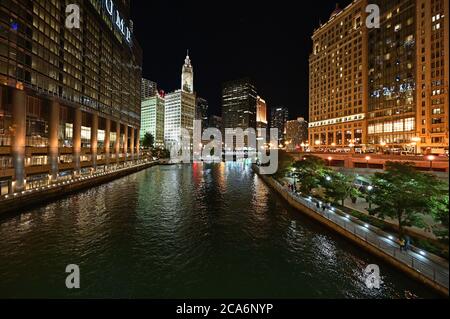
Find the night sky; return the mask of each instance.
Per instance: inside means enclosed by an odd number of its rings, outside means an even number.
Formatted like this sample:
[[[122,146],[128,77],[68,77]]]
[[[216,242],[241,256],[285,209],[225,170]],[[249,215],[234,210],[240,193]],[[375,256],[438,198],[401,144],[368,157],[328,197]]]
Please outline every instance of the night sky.
[[[319,26],[319,21],[326,22],[336,5],[336,0],[301,1],[267,1],[245,0],[210,1],[198,0],[189,1],[169,0],[133,0],[131,5],[135,33],[144,53],[143,77],[157,82],[159,87],[167,92],[180,88],[181,68],[188,48],[194,69],[194,87],[198,96],[206,98],[209,102],[211,114],[221,115],[221,86],[222,82],[248,76],[253,78],[257,86],[258,94],[266,100],[269,108],[283,106],[288,107],[291,119],[301,116],[308,118],[308,58],[311,51],[311,37],[313,30]],[[342,0],[338,2],[343,9],[351,0]]]

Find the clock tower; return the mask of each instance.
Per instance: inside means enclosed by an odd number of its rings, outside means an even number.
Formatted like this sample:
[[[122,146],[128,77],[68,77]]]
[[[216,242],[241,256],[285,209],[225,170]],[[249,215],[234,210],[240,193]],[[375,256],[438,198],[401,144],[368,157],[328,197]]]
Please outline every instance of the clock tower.
[[[185,62],[182,68],[182,79],[181,87],[182,91],[189,93],[193,93],[194,92],[193,79],[194,74],[193,73],[193,68],[191,64],[191,61],[189,57],[189,51],[187,51],[187,55],[185,59]]]

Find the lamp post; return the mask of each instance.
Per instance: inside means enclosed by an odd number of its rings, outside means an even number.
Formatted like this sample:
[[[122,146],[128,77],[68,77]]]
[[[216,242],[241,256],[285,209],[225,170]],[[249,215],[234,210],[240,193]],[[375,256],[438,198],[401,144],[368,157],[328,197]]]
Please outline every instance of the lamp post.
[[[429,171],[432,171],[433,167],[432,169],[432,163],[435,159],[435,156],[431,155],[430,156],[429,154],[428,159],[430,163]]]
[[[294,168],[296,167],[292,168],[294,181],[293,183],[294,187],[294,191],[296,191],[296,175],[295,177],[296,168]]]
[[[367,156],[365,157],[366,163],[366,167],[368,170],[369,166],[369,162],[371,158],[369,157],[371,156]]]
[[[369,185],[367,188],[368,192],[368,196],[369,210],[371,209],[371,191],[373,190],[373,186]]]

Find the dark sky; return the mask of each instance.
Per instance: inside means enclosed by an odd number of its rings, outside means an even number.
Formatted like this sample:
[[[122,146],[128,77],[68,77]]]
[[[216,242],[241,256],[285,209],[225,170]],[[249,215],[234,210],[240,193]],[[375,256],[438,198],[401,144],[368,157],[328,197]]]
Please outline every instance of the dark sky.
[[[160,88],[168,92],[180,88],[181,68],[188,48],[194,69],[194,86],[198,96],[204,97],[209,101],[210,113],[221,115],[221,82],[247,76],[252,77],[257,85],[258,94],[264,98],[270,108],[285,106],[289,108],[291,119],[301,116],[308,118],[308,57],[311,51],[311,36],[313,31],[319,24],[319,20],[326,22],[336,5],[336,0],[296,1],[230,0],[222,1],[216,0],[212,1],[196,0],[189,1],[169,0],[133,0],[131,6],[136,35],[144,53],[143,77],[157,82]],[[340,0],[340,8],[345,7],[351,0]]]

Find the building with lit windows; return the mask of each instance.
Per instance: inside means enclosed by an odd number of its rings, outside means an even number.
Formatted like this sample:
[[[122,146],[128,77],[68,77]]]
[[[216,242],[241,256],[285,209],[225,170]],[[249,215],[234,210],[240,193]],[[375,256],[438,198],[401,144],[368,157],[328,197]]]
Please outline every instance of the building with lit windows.
[[[256,88],[253,82],[250,78],[244,78],[238,80],[230,81],[223,84],[222,91],[222,113],[223,129],[230,128],[234,129],[241,128],[244,130],[248,128],[252,128],[256,129],[257,98]]]
[[[366,0],[357,0],[342,10],[336,9],[328,22],[315,31],[313,35],[313,52],[310,57],[310,113],[309,138],[311,145],[317,148],[358,148],[382,151],[406,151],[412,153],[426,153],[441,154],[448,150],[448,82],[449,74],[448,53],[449,3],[444,0],[374,0],[369,3],[380,6],[380,28],[368,28],[363,24],[366,19],[364,10],[367,4]]]
[[[366,19],[365,12],[367,1],[362,0],[354,2],[344,9],[336,8],[327,22],[314,31],[312,38],[313,42],[313,50],[309,60],[310,77],[309,82],[309,139],[311,146],[318,148],[345,148],[351,146],[362,147],[365,141],[367,101],[367,29],[364,24]]]
[[[187,54],[182,70],[182,76],[181,76],[183,88],[170,93],[166,94],[165,99],[164,139],[165,145],[170,150],[174,145],[179,145],[182,134],[182,129],[186,129],[192,138],[193,134],[193,126],[196,115],[196,96],[193,92],[193,68],[189,57]]]
[[[157,83],[153,81],[146,79],[142,78],[141,83],[141,100],[148,99],[146,98],[154,97],[158,92]]]
[[[277,108],[273,108],[271,111],[270,127],[273,128],[277,128],[278,130],[278,137],[279,145],[283,143],[285,139],[286,129],[286,124],[288,120],[289,116],[289,113],[287,108],[283,107],[279,107]]]
[[[164,147],[164,127],[165,105],[165,96],[163,91],[162,91],[141,101],[141,118],[140,139],[142,140],[146,133],[150,133],[154,138],[154,143],[155,147]]]
[[[0,2],[0,165],[0,187],[2,196],[6,192],[17,192],[60,181],[71,177],[112,166],[135,158],[139,143],[140,109],[140,96],[142,53],[139,45],[133,35],[130,15],[129,1],[118,1],[75,0],[70,3],[79,5],[81,22],[79,28],[66,28],[66,0],[37,0],[29,1],[9,0]]]
[[[294,151],[300,149],[301,146],[308,143],[308,122],[302,117],[300,117],[296,120],[286,121],[286,149],[290,151]]]

